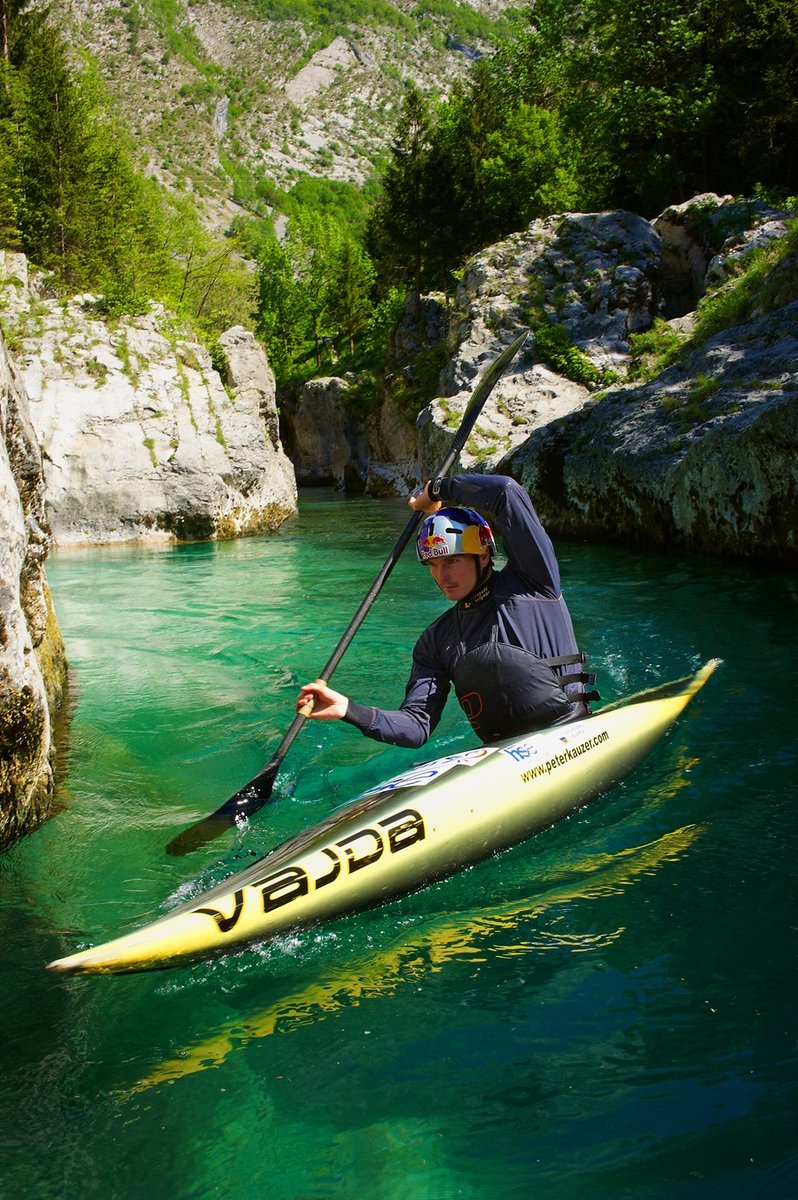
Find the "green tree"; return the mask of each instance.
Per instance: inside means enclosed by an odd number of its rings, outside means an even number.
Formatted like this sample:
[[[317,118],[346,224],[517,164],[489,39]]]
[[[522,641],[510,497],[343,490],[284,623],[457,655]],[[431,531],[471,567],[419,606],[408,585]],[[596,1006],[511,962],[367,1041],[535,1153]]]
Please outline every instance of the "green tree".
[[[57,28],[45,21],[46,9],[22,0],[0,0],[0,144],[0,244],[23,250],[36,264],[50,269],[68,287],[102,292],[104,306],[113,311],[140,309],[156,298],[179,310],[212,339],[231,324],[250,321],[253,307],[253,280],[241,257],[247,251],[238,238],[211,235],[201,223],[192,200],[171,197],[139,169],[133,141],[112,115],[100,76],[87,56],[76,60]]]
[[[251,249],[245,228],[241,239],[232,235],[226,238],[214,234],[200,221],[192,200],[188,196],[171,195],[169,199],[161,235],[163,243],[168,249],[170,261],[166,298],[172,307],[189,318],[193,324],[213,336],[234,324],[250,323],[255,305],[255,279],[241,258]]]
[[[434,199],[434,182],[430,174],[432,123],[429,105],[423,93],[413,84],[409,83],[391,147],[390,157],[381,180],[381,189],[369,225],[367,245],[381,265],[384,284],[389,285],[399,279],[409,280],[416,295],[420,294],[425,263],[434,241],[436,229],[432,214]]]
[[[4,123],[0,120],[0,245],[16,250],[20,245],[18,218],[19,192],[15,175],[14,162],[8,150],[7,132],[4,127]]]
[[[757,182],[794,193],[798,188],[798,29],[794,0],[559,0],[533,0],[529,8],[529,28],[516,45],[503,50],[492,64],[527,102],[558,113],[568,158],[576,165],[584,204],[591,207],[622,205],[653,216],[664,206],[703,191],[749,193]]]
[[[653,217],[666,203],[687,199],[692,192],[710,187],[707,155],[713,115],[717,105],[718,84],[709,41],[703,4],[665,0],[604,0],[605,20],[596,24],[595,76],[600,87],[594,132],[600,135],[614,162],[612,189],[614,201]],[[595,137],[586,144],[595,146]]]
[[[492,218],[493,227],[499,235],[527,224],[533,218],[555,211],[569,208],[576,201],[577,191],[575,179],[566,165],[556,115],[520,102],[506,114],[502,127],[488,136],[485,156],[478,165],[486,213]]]
[[[294,366],[313,358],[317,369],[321,369],[325,346],[344,334],[348,341],[350,352],[354,351],[355,339],[368,325],[373,313],[371,294],[375,276],[374,267],[362,246],[333,218],[313,212],[297,215],[290,223],[283,243],[274,238],[265,244],[259,259],[257,296],[258,330],[266,343],[275,373],[282,382],[288,379]]]
[[[155,186],[134,167],[132,151],[124,133],[109,116],[100,79],[87,62],[77,71],[69,60],[64,40],[55,28],[17,12],[14,46],[17,61],[4,64],[0,123],[4,136],[4,168],[0,185],[0,231],[6,244],[18,245],[37,264],[52,269],[67,286],[105,291],[111,304],[139,304],[161,291],[170,268],[162,228],[162,206]]]
[[[102,117],[95,116],[95,128],[87,150],[84,176],[77,183],[73,205],[72,247],[65,276],[79,285],[90,285],[103,293],[111,307],[142,309],[151,298],[167,295],[172,268],[168,251],[166,212],[157,185],[136,170],[122,132]]]
[[[414,237],[414,271],[406,259],[403,279],[413,287],[449,287],[451,275],[467,254],[527,224],[532,218],[571,205],[578,194],[577,180],[570,166],[571,151],[561,134],[558,116],[524,100],[512,76],[488,62],[479,63],[468,83],[454,87],[447,103],[428,111],[423,146],[413,155],[407,150],[406,113],[397,134],[394,159],[386,171],[382,203],[376,206],[372,219],[373,246],[382,266],[397,245],[409,245],[408,233]],[[382,274],[402,278],[396,270]],[[412,94],[407,101],[418,104]]]
[[[35,0],[0,0],[0,57],[6,64],[18,66],[24,54],[25,45],[28,38],[39,31],[49,16],[49,5],[35,3]]]
[[[68,66],[63,41],[54,30],[44,26],[28,45],[21,73],[22,85],[18,92],[19,111],[16,116],[24,130],[17,143],[24,192],[19,214],[19,221],[26,252],[40,264],[56,269],[68,282],[76,283],[69,259],[78,238],[77,211],[80,189],[87,177],[89,162],[90,112]]]
[[[792,196],[798,193],[798,16],[794,0],[728,0],[726,4],[705,5],[719,86],[718,107],[711,145],[713,156],[721,155],[726,170],[718,173],[719,190],[751,193],[759,182],[774,192]]]
[[[497,232],[494,214],[490,210],[486,189],[490,182],[481,165],[491,156],[491,139],[501,127],[507,102],[500,76],[493,72],[486,61],[476,64],[468,87],[454,88],[449,104],[442,109],[435,133],[435,176],[448,182],[437,192],[436,210],[444,231],[439,244],[445,255],[444,269],[450,269],[466,254],[493,239]]]
[[[354,353],[356,335],[366,328],[373,314],[372,290],[375,282],[376,272],[367,253],[351,236],[343,236],[334,259],[328,307],[330,319],[347,337],[350,353]]]
[[[370,203],[374,195],[374,184],[371,180],[360,186],[337,180],[301,175],[287,194],[274,198],[290,219],[313,210],[334,218],[341,226],[346,225],[358,240],[362,242],[365,231]]]
[[[23,242],[20,226],[20,209],[23,201],[24,191],[21,167],[21,143],[25,133],[17,118],[19,84],[16,72],[4,60],[0,64],[0,245],[21,250]]]
[[[286,376],[302,342],[303,311],[301,291],[289,250],[275,238],[270,238],[263,244],[257,266],[257,330],[266,345],[271,365],[278,379]]]
[[[337,262],[343,237],[343,231],[334,218],[315,212],[300,214],[288,224],[287,245],[292,258],[295,282],[299,292],[304,318],[304,333],[311,342],[317,366],[321,368],[323,342],[337,333],[333,320],[331,306]]]

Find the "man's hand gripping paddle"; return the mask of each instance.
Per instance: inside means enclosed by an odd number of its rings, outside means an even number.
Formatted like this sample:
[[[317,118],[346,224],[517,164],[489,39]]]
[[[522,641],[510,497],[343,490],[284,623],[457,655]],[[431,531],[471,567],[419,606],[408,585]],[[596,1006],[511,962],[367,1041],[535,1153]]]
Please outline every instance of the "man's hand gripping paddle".
[[[284,757],[312,710],[312,701],[292,722],[272,757],[262,770],[214,812],[180,833],[165,847],[168,854],[178,856],[191,852],[235,825],[238,820],[252,815],[270,799],[276,777]],[[470,400],[446,457],[436,475],[441,477],[448,474],[464,446],[488,397],[507,366],[515,356],[527,337],[526,331],[511,343],[484,372]],[[414,512],[320,674],[320,680],[328,682],[403,551],[415,532],[424,513]]]

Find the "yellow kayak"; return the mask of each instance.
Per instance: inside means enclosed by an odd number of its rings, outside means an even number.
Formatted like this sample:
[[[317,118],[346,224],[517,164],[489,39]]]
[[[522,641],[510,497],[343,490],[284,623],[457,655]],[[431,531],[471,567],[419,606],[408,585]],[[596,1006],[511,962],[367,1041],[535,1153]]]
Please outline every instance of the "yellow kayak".
[[[435,760],[378,785],[316,825],[285,842],[253,864],[197,898],[132,933],[50,963],[49,968],[64,973],[118,973],[170,967],[240,950],[249,942],[260,942],[410,893],[518,843],[616,785],[647,755],[720,663],[714,658],[692,675],[611,704],[584,719]]]

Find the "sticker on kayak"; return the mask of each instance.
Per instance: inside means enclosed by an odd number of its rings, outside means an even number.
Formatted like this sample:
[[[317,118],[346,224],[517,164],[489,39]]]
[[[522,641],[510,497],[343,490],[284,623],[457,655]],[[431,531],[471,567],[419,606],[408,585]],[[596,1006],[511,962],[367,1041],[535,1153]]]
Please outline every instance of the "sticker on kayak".
[[[585,725],[581,722],[574,722],[562,727],[537,732],[526,739],[515,743],[511,746],[502,748],[501,752],[515,761],[520,762],[545,754],[551,753],[553,741],[557,747],[563,747],[583,736],[585,732]],[[541,732],[551,735],[545,740],[541,738]]]
[[[378,785],[361,794],[357,799],[403,788],[424,786],[457,766],[471,766],[482,761],[489,755],[495,752],[496,747],[479,747],[424,764]]]

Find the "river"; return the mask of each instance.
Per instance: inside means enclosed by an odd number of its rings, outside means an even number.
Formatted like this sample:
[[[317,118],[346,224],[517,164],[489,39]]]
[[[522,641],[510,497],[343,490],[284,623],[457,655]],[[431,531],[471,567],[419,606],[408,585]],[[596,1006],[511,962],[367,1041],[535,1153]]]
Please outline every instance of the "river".
[[[372,1200],[619,1200],[786,1200],[798,1194],[796,1070],[796,696],[798,692],[798,580],[786,572],[568,543],[557,546],[571,614],[606,701],[682,675],[716,655],[724,662],[668,736],[624,785],[519,847],[409,898],[225,959],[169,971],[118,977],[62,978],[45,971],[47,961],[136,927],[165,909],[192,880],[213,884],[367,787],[419,761],[419,752],[379,746],[341,723],[307,725],[288,753],[271,803],[248,823],[185,858],[168,857],[163,847],[182,828],[219,805],[267,761],[289,724],[297,687],[322,667],[407,519],[401,503],[303,492],[299,514],[272,537],[174,548],[60,551],[48,559],[48,574],[74,674],[75,706],[56,816],[0,857],[1,958],[0,1195],[11,1200],[324,1200],[330,1196]],[[401,697],[414,637],[443,604],[408,550],[340,665],[334,683],[358,699],[394,707]],[[475,744],[452,700],[425,758]]]

